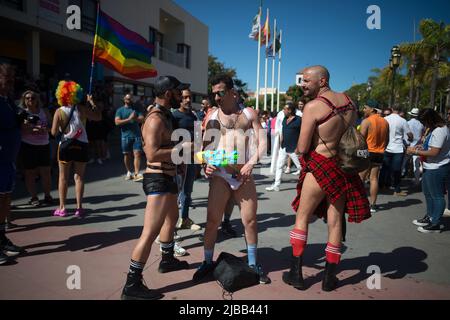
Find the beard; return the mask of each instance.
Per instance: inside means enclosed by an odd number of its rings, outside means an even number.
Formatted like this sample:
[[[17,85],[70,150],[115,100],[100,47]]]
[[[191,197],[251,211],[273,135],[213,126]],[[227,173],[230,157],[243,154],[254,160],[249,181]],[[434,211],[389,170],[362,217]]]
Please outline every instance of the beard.
[[[180,101],[179,101],[174,97],[172,96],[169,102],[170,102],[170,104],[171,108],[175,109],[179,109],[180,107]]]

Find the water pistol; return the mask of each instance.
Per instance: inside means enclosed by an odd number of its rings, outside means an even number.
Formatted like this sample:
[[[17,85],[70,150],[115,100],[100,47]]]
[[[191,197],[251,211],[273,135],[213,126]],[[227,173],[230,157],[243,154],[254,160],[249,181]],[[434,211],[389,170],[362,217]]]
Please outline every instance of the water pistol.
[[[217,167],[224,167],[232,165],[236,165],[238,160],[238,152],[235,150],[230,152],[226,152],[223,148],[222,150],[211,151],[211,150],[199,152],[196,153],[195,156],[198,163],[211,165]]]

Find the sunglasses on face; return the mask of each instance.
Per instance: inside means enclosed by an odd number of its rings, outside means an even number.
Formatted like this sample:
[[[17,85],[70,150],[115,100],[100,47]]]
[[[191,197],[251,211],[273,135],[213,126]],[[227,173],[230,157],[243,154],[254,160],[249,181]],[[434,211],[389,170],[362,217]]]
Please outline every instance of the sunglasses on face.
[[[25,97],[26,100],[36,100],[36,98],[34,97]]]
[[[219,95],[219,97],[223,98],[226,94],[227,93],[226,90],[220,90],[222,91],[213,92],[214,96],[217,95]]]

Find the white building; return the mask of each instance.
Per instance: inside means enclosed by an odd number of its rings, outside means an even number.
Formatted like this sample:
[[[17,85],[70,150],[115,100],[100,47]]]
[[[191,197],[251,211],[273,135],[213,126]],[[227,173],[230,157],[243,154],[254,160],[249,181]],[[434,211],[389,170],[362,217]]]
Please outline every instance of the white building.
[[[91,60],[96,21],[96,0],[0,0],[0,62],[8,62],[37,79],[63,78],[65,73],[69,73],[71,78],[81,84],[87,90],[89,81]],[[195,102],[199,104],[203,96],[207,96],[208,56],[208,27],[170,0],[110,0],[101,2],[103,11],[129,29],[139,34],[155,45],[155,50],[152,62],[160,75],[173,75],[183,82],[190,83]],[[96,80],[110,88],[115,108],[121,103],[123,95],[127,92],[131,92],[136,96],[153,97],[152,84],[155,80],[151,78],[134,81],[98,64],[94,76]],[[66,23],[70,15],[66,12],[69,5],[77,5],[81,10],[81,30],[69,30]]]

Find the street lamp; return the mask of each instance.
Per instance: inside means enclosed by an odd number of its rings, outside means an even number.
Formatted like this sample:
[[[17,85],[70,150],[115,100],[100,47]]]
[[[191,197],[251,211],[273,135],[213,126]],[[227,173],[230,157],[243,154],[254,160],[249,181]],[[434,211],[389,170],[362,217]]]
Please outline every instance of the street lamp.
[[[366,89],[368,93],[368,99],[370,99],[371,89],[372,91],[372,85],[371,81],[368,81],[367,83],[367,87]]]
[[[400,63],[401,56],[400,49],[398,46],[394,46],[391,50],[390,69],[391,67],[392,73],[392,81],[391,88],[390,103],[390,107],[392,107],[395,101],[394,92],[396,69],[399,67]]]
[[[409,100],[409,109],[412,109],[413,107],[413,97],[414,91],[413,93],[414,85],[415,71],[417,64],[417,60],[414,54],[411,62],[410,69],[411,74],[410,77],[410,81]]]

